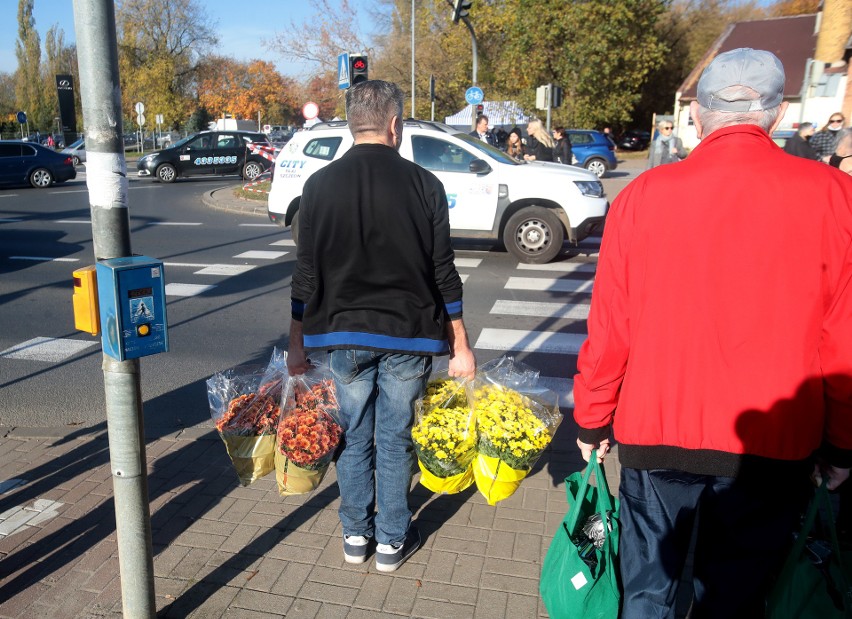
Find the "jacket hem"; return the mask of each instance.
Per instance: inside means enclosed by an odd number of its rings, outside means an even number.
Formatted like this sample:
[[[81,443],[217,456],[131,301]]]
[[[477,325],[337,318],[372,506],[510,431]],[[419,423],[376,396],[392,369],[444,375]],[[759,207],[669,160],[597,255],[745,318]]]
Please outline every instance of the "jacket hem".
[[[738,477],[769,474],[773,475],[796,474],[801,473],[802,469],[812,466],[810,458],[798,460],[784,460],[745,454],[739,454],[713,450],[693,449],[671,446],[659,445],[649,446],[618,443],[619,460],[622,466],[630,468],[644,470],[667,469],[683,471],[699,475],[710,475],[724,477]]]

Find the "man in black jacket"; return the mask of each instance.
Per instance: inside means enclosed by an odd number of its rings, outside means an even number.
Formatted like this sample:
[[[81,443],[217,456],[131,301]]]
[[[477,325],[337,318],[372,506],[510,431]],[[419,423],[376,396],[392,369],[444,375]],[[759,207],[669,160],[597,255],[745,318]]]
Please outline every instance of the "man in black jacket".
[[[415,459],[411,434],[414,404],[424,393],[434,355],[450,354],[449,375],[472,378],[476,367],[462,318],[462,283],[454,265],[446,192],[436,175],[401,157],[403,93],[395,84],[376,80],[360,83],[346,92],[346,114],[355,145],[342,157],[311,176],[305,184],[300,206],[297,264],[292,283],[292,312],[288,366],[291,374],[302,374],[308,366],[304,350],[330,351],[329,364],[334,375],[346,442],[336,465],[341,498],[339,512],[344,534],[344,559],[350,563],[364,563],[375,540],[376,568],[387,573],[395,570],[420,546],[420,534],[412,523],[408,497]]]
[[[813,123],[808,122],[800,123],[797,133],[787,140],[784,147],[785,152],[792,155],[813,160],[819,160],[819,156],[810,144],[808,139],[815,134],[815,128]]]
[[[481,115],[477,117],[475,129],[468,134],[492,146],[496,146],[497,142],[493,134],[488,130],[489,118],[485,115]]]

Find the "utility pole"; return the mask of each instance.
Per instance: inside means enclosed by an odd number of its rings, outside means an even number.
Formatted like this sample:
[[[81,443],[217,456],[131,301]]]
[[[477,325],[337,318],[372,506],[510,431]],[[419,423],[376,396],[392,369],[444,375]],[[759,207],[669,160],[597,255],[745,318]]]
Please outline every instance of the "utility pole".
[[[73,4],[83,112],[86,130],[87,176],[95,258],[99,260],[131,256],[126,162],[124,157],[121,97],[118,67],[114,0],[74,0]],[[104,354],[102,365],[104,381],[110,460],[113,484],[123,612],[124,619],[152,619],[156,616],[151,531],[139,366],[138,359],[118,361]]]
[[[411,118],[416,118],[415,107],[415,0],[411,0]]]

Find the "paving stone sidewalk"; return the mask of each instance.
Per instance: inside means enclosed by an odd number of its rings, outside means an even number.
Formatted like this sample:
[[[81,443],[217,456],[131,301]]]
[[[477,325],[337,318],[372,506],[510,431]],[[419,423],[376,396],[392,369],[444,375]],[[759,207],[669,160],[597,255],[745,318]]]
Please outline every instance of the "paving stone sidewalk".
[[[493,508],[472,488],[456,496],[436,496],[417,483],[411,494],[417,521],[424,537],[423,547],[394,574],[379,574],[371,562],[356,567],[343,562],[341,530],[337,514],[339,498],[333,467],[317,491],[307,496],[280,497],[272,474],[248,487],[240,487],[219,435],[207,427],[168,432],[148,432],[147,454],[158,616],[181,618],[347,618],[410,617],[444,619],[547,617],[538,593],[540,566],[552,536],[564,516],[566,505],[562,478],[583,466],[572,437],[576,434],[568,416],[552,445],[514,495]],[[0,428],[0,614],[0,618],[66,619],[122,616],[111,475],[105,426],[69,432],[65,429]],[[610,487],[616,488],[616,460],[607,460]]]

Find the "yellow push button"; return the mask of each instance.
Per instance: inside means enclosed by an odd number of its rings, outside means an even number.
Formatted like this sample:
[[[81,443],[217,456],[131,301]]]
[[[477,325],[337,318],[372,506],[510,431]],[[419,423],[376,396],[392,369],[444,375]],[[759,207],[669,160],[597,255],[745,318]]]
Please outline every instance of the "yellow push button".
[[[137,327],[137,335],[140,337],[144,337],[150,334],[150,324],[142,324]]]

